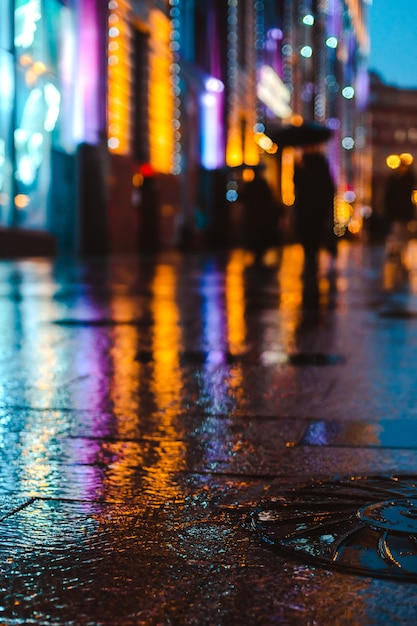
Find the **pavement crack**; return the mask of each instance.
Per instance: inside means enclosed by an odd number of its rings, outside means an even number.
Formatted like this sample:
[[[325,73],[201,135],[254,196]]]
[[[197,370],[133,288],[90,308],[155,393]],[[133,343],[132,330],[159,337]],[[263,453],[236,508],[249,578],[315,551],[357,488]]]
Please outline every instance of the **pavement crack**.
[[[0,522],[4,522],[7,518],[12,517],[12,516],[35,502],[36,498],[30,498],[6,513],[0,516]]]

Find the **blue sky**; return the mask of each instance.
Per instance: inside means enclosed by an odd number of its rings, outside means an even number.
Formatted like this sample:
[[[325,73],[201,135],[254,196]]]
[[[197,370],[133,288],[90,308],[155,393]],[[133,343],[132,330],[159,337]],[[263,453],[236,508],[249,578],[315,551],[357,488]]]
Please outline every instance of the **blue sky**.
[[[369,64],[370,69],[376,70],[387,84],[405,88],[417,88],[417,0],[373,0],[370,10],[369,27],[371,42],[371,48]]]

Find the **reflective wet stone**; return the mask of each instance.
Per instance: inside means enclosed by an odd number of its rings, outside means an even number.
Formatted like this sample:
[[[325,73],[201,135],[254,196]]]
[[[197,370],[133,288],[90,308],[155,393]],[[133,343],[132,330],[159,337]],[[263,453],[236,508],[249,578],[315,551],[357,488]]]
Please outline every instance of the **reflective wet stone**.
[[[328,276],[325,257],[311,292],[302,275],[302,248],[285,245],[280,263],[266,270],[251,267],[243,250],[197,255],[161,254],[148,258],[0,262],[0,505],[1,623],[124,626],[135,624],[334,624],[362,626],[416,619],[417,603],[414,578],[361,576],[360,562],[376,571],[392,557],[409,572],[415,572],[414,535],[383,528],[394,516],[412,530],[414,507],[397,508],[416,497],[412,476],[417,472],[413,425],[417,420],[415,401],[415,359],[417,327],[387,319],[382,322],[366,302],[378,302],[378,308],[416,309],[412,277],[408,290],[383,286],[379,250],[341,242],[337,273]],[[296,488],[304,490],[297,503],[307,535],[288,536],[286,550],[275,550],[250,530],[251,514],[259,502],[293,493]],[[343,547],[344,568],[327,564],[342,528],[347,532],[346,512],[349,504],[351,527],[361,525],[360,542]],[[345,362],[319,366],[312,360],[299,367],[289,362],[290,355],[341,355]],[[401,490],[381,488],[381,476],[394,470],[411,472],[401,478]],[[361,475],[361,489],[329,479],[334,474],[351,476],[352,470]],[[325,530],[314,534],[305,512],[312,511]],[[309,495],[305,487],[312,477],[323,479],[322,493],[318,483]],[[295,496],[288,495],[286,510],[294,518]]]

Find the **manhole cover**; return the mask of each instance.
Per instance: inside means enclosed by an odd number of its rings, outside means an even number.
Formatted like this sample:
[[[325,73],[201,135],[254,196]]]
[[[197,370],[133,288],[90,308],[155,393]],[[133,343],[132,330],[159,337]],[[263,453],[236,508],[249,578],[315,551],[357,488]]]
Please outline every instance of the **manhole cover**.
[[[261,539],[283,553],[288,553],[310,563],[369,576],[398,579],[417,582],[417,475],[398,475],[390,476],[348,477],[316,483],[283,492],[278,496],[261,502],[252,514],[252,526]]]

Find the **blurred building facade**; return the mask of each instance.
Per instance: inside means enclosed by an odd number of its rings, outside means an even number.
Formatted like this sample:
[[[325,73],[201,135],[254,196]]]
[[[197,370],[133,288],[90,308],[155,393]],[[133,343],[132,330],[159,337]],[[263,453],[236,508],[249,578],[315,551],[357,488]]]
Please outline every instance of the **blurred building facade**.
[[[392,170],[399,166],[401,155],[412,163],[411,167],[416,168],[417,150],[417,90],[403,89],[384,83],[376,73],[371,73],[370,80],[369,114],[370,118],[372,157],[372,222],[375,235],[383,235],[386,227],[384,223],[384,192],[387,179]]]
[[[261,161],[266,165],[265,174],[280,201],[291,208],[292,198],[291,181],[295,151],[271,145],[262,133],[268,122],[279,124],[313,120],[329,126],[335,132],[326,149],[339,187],[334,222],[338,233],[361,230],[362,207],[370,204],[370,148],[367,139],[368,57],[367,0],[109,0],[3,0],[0,6],[0,75],[3,95],[0,106],[0,226],[42,230],[55,234],[62,252],[124,253],[170,246],[238,245],[240,181]]]

